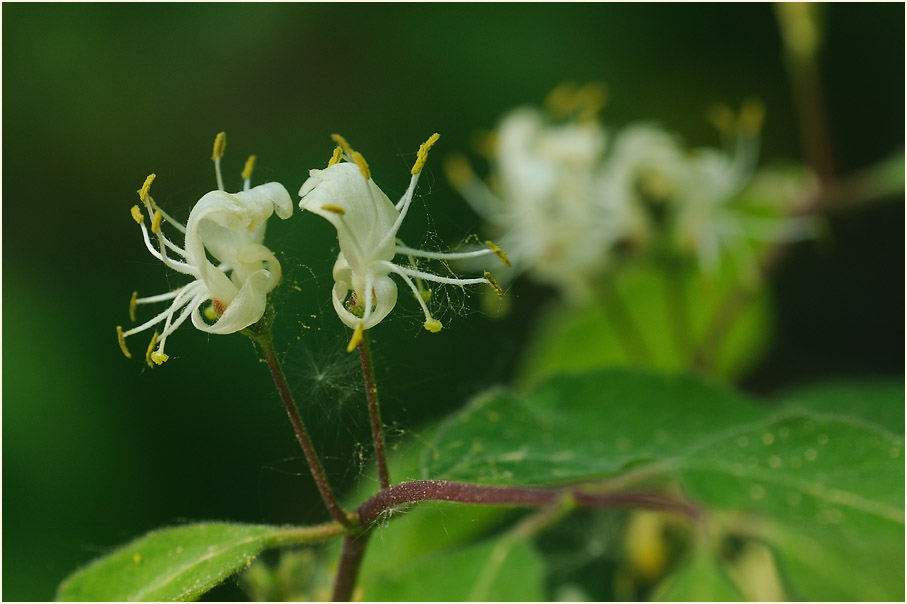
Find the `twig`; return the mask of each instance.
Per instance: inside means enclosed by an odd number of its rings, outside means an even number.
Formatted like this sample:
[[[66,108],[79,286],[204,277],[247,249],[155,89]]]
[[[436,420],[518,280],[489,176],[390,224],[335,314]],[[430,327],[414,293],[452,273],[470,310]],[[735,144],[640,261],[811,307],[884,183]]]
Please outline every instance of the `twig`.
[[[378,394],[370,347],[370,339],[367,330],[363,335],[358,345],[366,391],[376,461],[379,477],[380,489],[387,489],[390,485],[389,473],[387,463],[383,425],[381,420]]]
[[[334,519],[346,528],[352,528],[353,524],[338,503],[326,477],[324,469],[311,441],[291,392],[274,347],[271,326],[273,319],[273,309],[269,307],[264,316],[257,324],[243,331],[257,343],[261,349],[289,418],[292,424],[298,441],[302,449],[315,483],[330,514]]]

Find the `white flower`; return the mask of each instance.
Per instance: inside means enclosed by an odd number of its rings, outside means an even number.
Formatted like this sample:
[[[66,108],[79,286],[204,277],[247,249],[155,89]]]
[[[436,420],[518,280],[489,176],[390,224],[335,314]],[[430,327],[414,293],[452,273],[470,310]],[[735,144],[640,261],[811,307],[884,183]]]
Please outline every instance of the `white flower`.
[[[332,290],[333,305],[342,322],[355,330],[347,350],[352,351],[361,339],[363,330],[373,328],[396,306],[397,288],[390,275],[395,274],[409,286],[425,315],[424,327],[434,333],[442,328],[441,322],[433,318],[426,304],[424,294],[413,279],[461,286],[488,282],[500,293],[500,289],[491,277],[465,279],[444,277],[394,263],[396,255],[444,260],[459,259],[496,254],[506,263],[506,258],[500,248],[489,242],[489,248],[457,253],[430,252],[404,247],[397,238],[397,234],[411,204],[414,192],[429,151],[440,135],[435,134],[420,146],[409,186],[398,203],[394,205],[371,178],[368,166],[362,155],[352,149],[343,137],[333,135],[338,144],[326,170],[310,170],[310,176],[301,187],[299,207],[324,217],[337,229],[340,251],[333,269],[334,286]]]
[[[126,338],[164,323],[160,336],[156,330],[146,353],[146,363],[160,365],[169,358],[164,351],[166,339],[191,316],[194,326],[207,333],[226,334],[237,332],[257,322],[265,312],[267,295],[277,284],[281,275],[280,263],[263,243],[267,219],[274,213],[286,220],[292,213],[292,201],[284,186],[274,182],[252,187],[250,181],[255,156],[250,157],[243,172],[244,189],[233,195],[224,191],[219,163],[225,147],[225,133],[220,133],[215,141],[213,157],[218,189],[205,194],[194,206],[185,227],[163,212],[148,193],[155,174],[150,175],[138,193],[150,221],[150,231],[157,239],[157,248],[152,243],[142,210],[137,206],[132,207],[132,216],[140,226],[145,244],[150,253],[169,268],[192,278],[190,282],[175,290],[164,294],[142,298],[133,293],[129,314],[134,321],[136,305],[170,301],[169,308],[142,324],[126,331],[117,326],[119,343],[125,356],[132,357],[125,344]],[[180,247],[165,235],[162,228],[166,223],[184,235],[184,246]],[[210,299],[211,307],[206,310],[207,321],[199,310]],[[209,260],[209,255],[217,261],[217,266]]]
[[[675,237],[683,250],[690,250],[696,255],[701,269],[707,272],[716,272],[724,252],[737,263],[743,279],[752,283],[758,279],[758,261],[749,241],[789,242],[811,238],[815,233],[816,222],[812,219],[757,215],[747,212],[746,206],[740,203],[741,197],[751,190],[759,156],[759,131],[765,112],[760,102],[750,101],[744,104],[738,117],[728,108],[720,106],[713,109],[712,120],[725,137],[729,151],[710,149],[697,150],[689,159],[686,177],[675,194]],[[773,205],[776,212],[789,211],[790,194],[782,194],[777,189],[761,200],[767,210]]]
[[[494,135],[495,147],[491,162],[490,188],[477,178],[463,157],[451,157],[445,165],[449,179],[471,206],[500,232],[500,242],[514,262],[514,272],[528,271],[536,280],[559,287],[570,298],[587,296],[590,282],[609,265],[611,248],[627,233],[627,211],[618,205],[626,198],[611,195],[602,170],[608,137],[605,130],[593,116],[602,102],[602,92],[594,96],[587,87],[576,90],[556,89],[552,96],[561,95],[559,105],[567,108],[554,114],[572,119],[556,122],[539,110],[527,107],[514,110],[503,118]]]

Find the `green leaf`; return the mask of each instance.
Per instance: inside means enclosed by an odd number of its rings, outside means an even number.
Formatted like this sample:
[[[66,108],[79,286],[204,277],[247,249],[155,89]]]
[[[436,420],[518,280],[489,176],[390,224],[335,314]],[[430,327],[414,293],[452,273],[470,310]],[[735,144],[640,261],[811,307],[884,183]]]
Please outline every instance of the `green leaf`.
[[[685,370],[692,366],[694,346],[702,340],[719,308],[725,301],[731,289],[740,286],[730,265],[717,275],[707,275],[693,267],[664,268],[649,263],[626,268],[617,275],[612,289],[599,300],[580,306],[559,303],[549,308],[531,337],[516,384],[526,387],[538,384],[546,378],[562,372],[621,366],[648,367],[668,371]],[[763,290],[753,297],[736,319],[722,347],[709,360],[716,376],[732,380],[753,366],[767,347],[771,330],[771,313],[768,293]],[[636,340],[642,340],[643,353],[639,349]]]
[[[543,584],[544,571],[539,556],[525,540],[506,536],[472,545],[423,556],[404,564],[399,564],[382,573],[363,578],[364,598],[370,601],[540,601],[545,599]]]
[[[797,600],[879,600],[904,599],[904,441],[886,431],[845,420],[805,416],[794,416],[775,420],[757,428],[740,430],[686,456],[680,463],[683,488],[694,498],[715,508],[753,515],[741,532],[763,539],[774,548]]]
[[[450,418],[422,459],[425,477],[500,483],[542,484],[605,479],[630,468],[637,477],[647,474],[674,481],[687,495],[704,507],[717,533],[763,541],[773,549],[793,597],[811,600],[866,599],[901,600],[904,593],[904,438],[879,424],[891,425],[892,412],[878,410],[903,403],[903,389],[889,387],[816,390],[809,396],[793,396],[789,405],[758,405],[742,396],[691,377],[613,369],[556,377],[525,397],[498,390],[477,398],[465,410]]]
[[[741,593],[726,574],[712,552],[704,548],[693,551],[692,557],[663,582],[656,591],[652,599],[662,601],[703,602],[731,602],[744,600]]]
[[[903,381],[897,382],[840,382],[807,387],[787,394],[782,398],[782,404],[791,407],[800,407],[817,413],[865,421],[903,437],[905,424],[905,386]]]
[[[729,426],[762,418],[767,412],[735,393],[684,375],[667,375],[630,370],[612,369],[553,378],[530,395],[523,397],[498,389],[475,399],[462,411],[448,420],[431,449],[427,449],[423,458],[423,477],[501,484],[536,484],[573,481],[609,475],[634,462],[673,457],[701,444]]]
[[[219,523],[203,523],[153,531],[99,559],[67,578],[61,585],[57,594],[57,600],[68,601],[185,601],[194,600],[236,572],[246,567],[264,548],[304,540],[303,534],[311,530],[268,526]]]

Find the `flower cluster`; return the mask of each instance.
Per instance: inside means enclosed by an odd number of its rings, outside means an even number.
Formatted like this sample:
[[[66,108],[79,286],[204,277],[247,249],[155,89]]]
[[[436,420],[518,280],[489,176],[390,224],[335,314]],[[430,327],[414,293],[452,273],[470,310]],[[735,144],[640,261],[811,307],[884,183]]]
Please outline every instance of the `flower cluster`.
[[[260,320],[266,309],[267,295],[280,281],[281,267],[273,253],[263,244],[267,219],[275,213],[284,220],[292,215],[292,201],[284,186],[273,182],[253,187],[250,182],[255,156],[249,157],[242,175],[244,182],[243,190],[232,194],[224,191],[220,163],[225,147],[225,135],[221,132],[215,140],[213,158],[218,188],[201,197],[191,211],[185,226],[159,208],[149,193],[156,175],[150,174],[138,192],[142,206],[132,206],[132,217],[139,225],[147,250],[167,267],[192,279],[184,285],[164,294],[140,298],[134,291],[130,304],[130,318],[135,321],[137,305],[170,302],[167,309],[140,325],[125,331],[118,325],[117,332],[121,349],[127,357],[132,357],[126,345],[126,338],[164,323],[161,332],[155,330],[145,355],[148,365],[164,363],[169,357],[164,350],[167,338],[189,318],[197,329],[214,334],[230,334],[241,330]],[[182,248],[164,233],[164,226],[169,226],[185,237]],[[210,301],[203,318],[200,308]],[[209,255],[217,261],[216,265],[209,260]],[[158,245],[152,244],[152,235]]]
[[[634,124],[611,134],[596,117],[606,98],[602,87],[594,84],[578,87],[569,84],[557,87],[547,99],[545,111],[527,107],[516,109],[502,119],[492,139],[488,182],[478,179],[464,156],[449,157],[445,165],[448,179],[474,209],[485,218],[514,262],[514,270],[502,280],[524,271],[537,280],[559,288],[568,297],[582,299],[623,252],[648,249],[658,240],[675,253],[695,256],[703,270],[715,271],[724,251],[753,264],[745,243],[749,239],[791,240],[812,234],[810,223],[774,217],[747,216],[737,202],[753,178],[757,164],[762,108],[757,102],[745,103],[738,117],[728,108],[717,108],[711,117],[725,139],[727,149],[686,150],[676,137],[651,124]]]
[[[280,281],[281,265],[263,242],[267,220],[275,213],[284,220],[292,215],[292,201],[284,186],[274,182],[252,187],[250,180],[256,156],[250,156],[243,171],[244,189],[236,194],[225,193],[220,166],[225,147],[225,134],[220,132],[215,141],[213,157],[218,188],[204,195],[193,207],[185,226],[160,209],[149,193],[155,174],[150,175],[138,192],[142,206],[132,206],[132,217],[139,225],[147,250],[167,267],[192,279],[186,284],[168,293],[140,298],[134,291],[130,304],[130,318],[135,321],[137,306],[168,301],[168,308],[147,321],[126,331],[117,326],[118,341],[125,356],[132,358],[125,339],[164,323],[160,333],[155,329],[145,355],[148,366],[164,363],[169,357],[164,350],[167,338],[190,317],[195,327],[210,334],[230,334],[244,329],[261,320],[267,306],[267,296]],[[338,145],[326,170],[312,170],[300,191],[300,208],[327,218],[336,228],[341,249],[333,270],[332,304],[341,320],[355,331],[348,347],[351,352],[361,340],[363,333],[383,320],[396,304],[397,288],[390,275],[395,274],[412,290],[425,315],[424,327],[432,333],[442,330],[442,323],[431,315],[426,302],[430,290],[423,289],[422,281],[456,285],[490,284],[500,296],[503,291],[486,271],[481,278],[445,277],[393,262],[397,256],[442,260],[459,260],[495,255],[505,264],[509,262],[502,249],[489,241],[484,248],[448,253],[426,251],[405,247],[396,236],[407,213],[430,148],[439,139],[436,133],[421,146],[411,173],[410,184],[400,201],[394,205],[372,180],[366,160],[338,135],[333,136]],[[185,236],[182,248],[164,233],[165,225]]]

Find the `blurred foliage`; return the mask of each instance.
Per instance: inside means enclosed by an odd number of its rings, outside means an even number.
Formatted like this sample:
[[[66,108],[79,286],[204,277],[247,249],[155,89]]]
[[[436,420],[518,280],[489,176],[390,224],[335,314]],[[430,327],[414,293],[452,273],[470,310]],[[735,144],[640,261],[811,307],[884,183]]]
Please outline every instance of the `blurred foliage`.
[[[255,371],[256,353],[242,336],[208,337],[188,329],[173,338],[169,365],[154,371],[124,359],[114,343],[114,325],[125,322],[130,292],[163,291],[168,281],[143,248],[128,212],[145,175],[156,172],[156,201],[181,220],[214,182],[209,141],[220,129],[229,132],[224,172],[237,175],[247,154],[258,153],[258,178],[283,182],[291,192],[329,158],[331,132],[343,132],[368,158],[377,182],[393,197],[404,190],[414,151],[430,132],[442,133],[403,235],[434,231],[439,246],[456,243],[480,221],[445,183],[438,162],[444,152],[468,150],[473,132],[492,128],[501,114],[517,104],[538,103],[555,84],[568,79],[606,81],[612,94],[603,118],[610,123],[655,119],[699,145],[712,142],[704,111],[716,100],[733,104],[757,94],[768,107],[762,157],[797,160],[801,155],[774,15],[769,5],[702,6],[648,5],[179,5],[3,4],[4,285],[6,376],[4,383],[4,600],[49,599],[64,576],[109,549],[155,527],[204,518],[268,524],[317,522],[325,517],[264,366]],[[830,218],[830,238],[796,249],[773,285],[777,336],[764,361],[743,381],[760,393],[826,376],[903,375],[901,296],[889,293],[901,276],[903,204],[850,209]],[[286,368],[333,482],[348,488],[363,474],[368,455],[368,429],[353,360],[341,352],[347,336],[328,302],[334,233],[330,227],[306,215],[271,227],[267,239],[285,264],[285,282],[276,295],[278,341],[285,342]],[[401,299],[399,311],[373,332],[383,407],[393,446],[409,428],[443,415],[486,386],[511,380],[536,312],[552,298],[548,290],[518,281],[508,293],[513,311],[500,321],[482,315],[477,299],[460,299],[448,330],[434,337],[421,331],[416,303]],[[821,61],[839,171],[864,168],[903,146],[903,5],[824,6]]]

